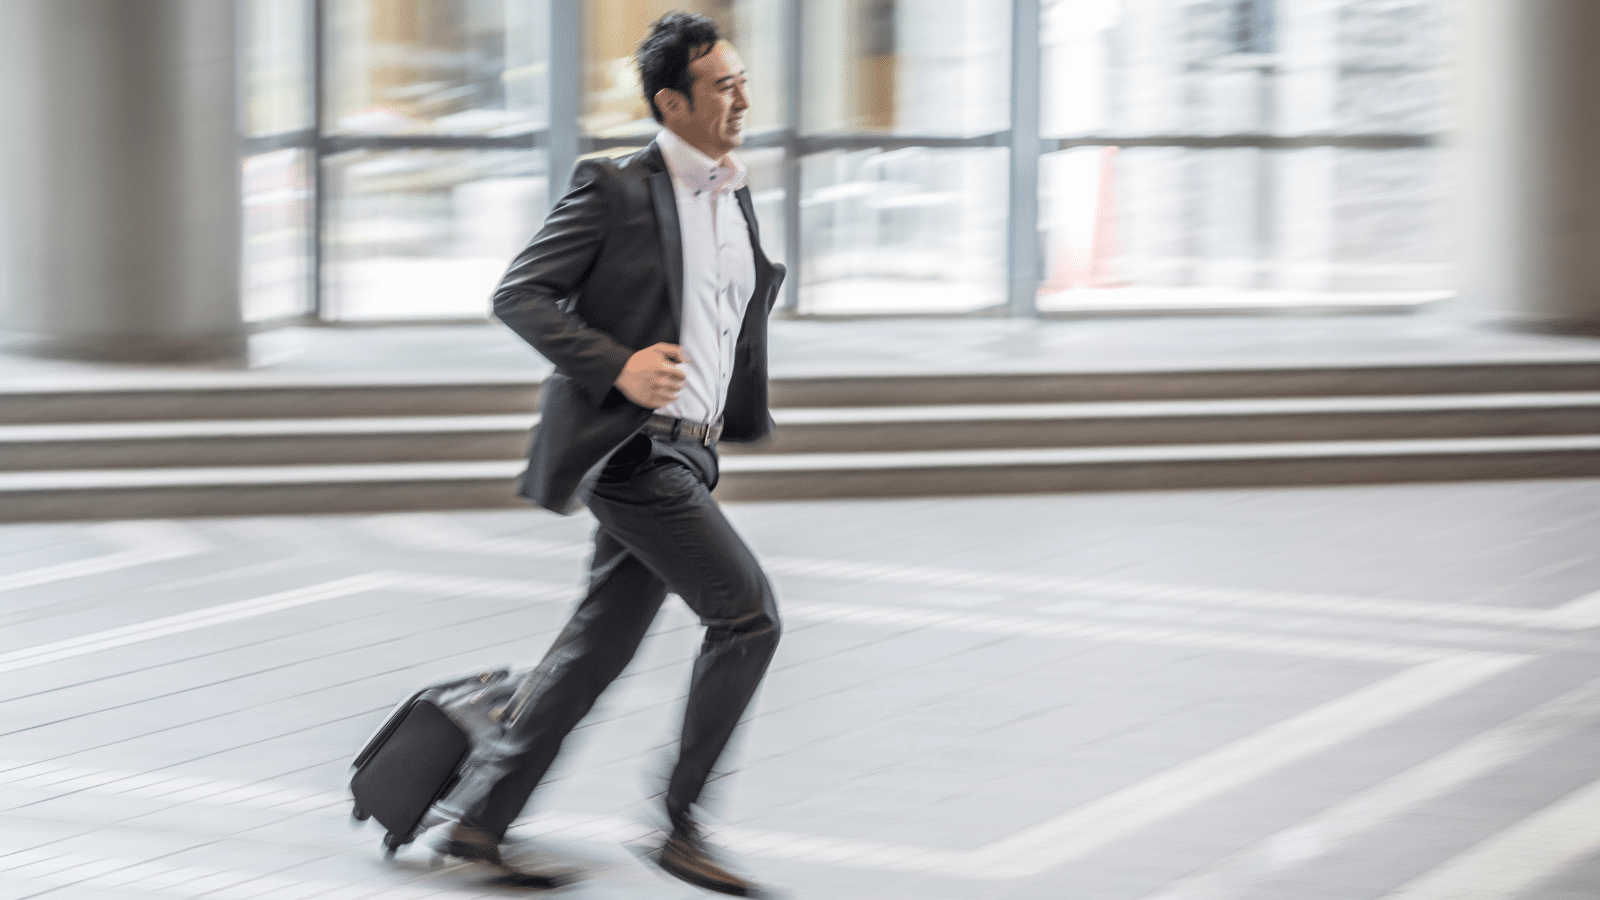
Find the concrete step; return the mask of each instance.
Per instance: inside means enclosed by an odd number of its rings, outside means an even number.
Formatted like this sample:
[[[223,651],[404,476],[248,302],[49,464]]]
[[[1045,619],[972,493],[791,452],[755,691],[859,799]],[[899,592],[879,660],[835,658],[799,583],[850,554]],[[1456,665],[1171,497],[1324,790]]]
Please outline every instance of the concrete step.
[[[1153,444],[1252,443],[1287,441],[1369,440],[1542,435],[1600,434],[1600,392],[1555,392],[1534,394],[1488,394],[1457,396],[1359,397],[922,406],[774,410],[779,430],[773,442],[748,448],[728,444],[728,453],[792,453],[1071,447]]]
[[[508,460],[518,458],[526,449],[530,430],[538,417],[525,414],[489,415],[213,420],[169,422],[137,422],[0,425],[0,471],[63,469],[307,465],[455,460]]]
[[[1351,441],[869,453],[756,454],[726,458],[719,496],[733,500],[760,500],[1219,487],[1600,476],[1600,435],[1425,440]],[[523,503],[512,495],[512,481],[522,465],[514,460],[355,465],[118,469],[0,473],[0,520],[28,520],[516,507]]]
[[[116,469],[0,473],[0,520],[18,521],[230,515],[262,515],[434,509],[468,509],[526,506],[513,492],[513,480],[523,466],[516,461],[473,461],[469,462],[389,463],[307,466],[259,466]]]
[[[1296,441],[1368,440],[1600,434],[1600,392],[1452,396],[1313,398],[1060,404],[966,405],[775,410],[779,427],[775,440],[759,445],[724,444],[725,455],[874,452]],[[312,465],[518,459],[525,451],[535,416],[522,414],[9,425],[0,426],[0,471],[111,468]]]
[[[1600,388],[1600,361],[1476,360],[1343,364],[1333,361],[1234,368],[1190,368],[1053,372],[963,372],[916,374],[859,373],[776,377],[770,387],[775,408],[800,408],[1366,396],[1592,391]],[[239,372],[86,379],[9,387],[0,392],[0,424],[45,423],[528,414],[537,409],[537,376],[518,372],[416,375],[277,374]]]
[[[1074,372],[954,372],[947,374],[868,374],[775,378],[770,388],[774,407],[912,406],[925,405],[1376,396],[1436,394],[1526,393],[1600,390],[1600,363],[1579,361],[1533,362],[1522,360],[1455,359],[1383,363],[1327,361],[1231,368],[1151,367],[1142,359],[1138,368]]]
[[[529,414],[537,407],[538,381],[524,374],[486,375],[476,373],[455,377],[433,373],[419,377],[335,375],[282,376],[259,373],[213,373],[189,376],[144,376],[117,381],[99,379],[9,387],[0,393],[0,423],[74,423],[352,417]]]
[[[1230,487],[1246,487],[1527,478],[1595,477],[1600,474],[1600,435],[1544,437],[1178,445],[1155,446],[750,456],[727,460],[721,496],[730,499],[766,500],[829,497],[873,497]]]

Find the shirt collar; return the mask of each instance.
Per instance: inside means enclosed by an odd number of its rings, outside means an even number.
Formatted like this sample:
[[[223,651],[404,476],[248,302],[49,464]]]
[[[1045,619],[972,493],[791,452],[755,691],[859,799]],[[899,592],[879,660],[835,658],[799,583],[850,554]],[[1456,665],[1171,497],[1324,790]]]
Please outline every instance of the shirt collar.
[[[656,141],[671,175],[696,192],[715,191],[732,192],[744,187],[747,182],[747,167],[730,152],[724,159],[725,164],[715,161],[665,127],[658,132]]]

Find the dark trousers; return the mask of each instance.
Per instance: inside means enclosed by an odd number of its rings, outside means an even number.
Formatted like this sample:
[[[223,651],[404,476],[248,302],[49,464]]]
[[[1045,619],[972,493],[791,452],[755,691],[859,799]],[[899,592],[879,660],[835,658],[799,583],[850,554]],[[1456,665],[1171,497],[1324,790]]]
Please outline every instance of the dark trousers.
[[[715,451],[691,439],[639,434],[613,455],[586,503],[598,522],[587,593],[539,667],[539,683],[525,709],[500,741],[475,749],[465,777],[446,804],[464,823],[501,838],[552,764],[564,739],[631,660],[669,590],[681,596],[706,628],[689,687],[677,759],[664,796],[670,823],[685,823],[752,697],[776,648],[780,632],[775,596],[755,557],[730,525],[710,493],[719,476]]]

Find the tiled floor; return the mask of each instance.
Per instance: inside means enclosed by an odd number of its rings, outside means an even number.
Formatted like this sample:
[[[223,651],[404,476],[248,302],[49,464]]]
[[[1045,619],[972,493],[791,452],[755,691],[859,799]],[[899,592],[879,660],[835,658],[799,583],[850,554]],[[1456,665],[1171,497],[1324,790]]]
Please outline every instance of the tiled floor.
[[[757,874],[799,900],[1221,900],[1594,900],[1600,889],[1600,480],[731,505],[729,512],[769,567],[786,614],[786,638],[716,805],[721,838]],[[377,829],[346,822],[347,762],[395,701],[429,679],[539,656],[577,593],[591,521],[531,511],[20,525],[0,529],[0,899],[505,897],[464,867],[433,869],[419,847],[383,861]],[[585,870],[586,880],[554,895],[575,898],[689,898],[698,892],[659,877],[626,848],[643,834],[698,629],[677,604],[568,750],[555,780],[537,793],[520,851]]]

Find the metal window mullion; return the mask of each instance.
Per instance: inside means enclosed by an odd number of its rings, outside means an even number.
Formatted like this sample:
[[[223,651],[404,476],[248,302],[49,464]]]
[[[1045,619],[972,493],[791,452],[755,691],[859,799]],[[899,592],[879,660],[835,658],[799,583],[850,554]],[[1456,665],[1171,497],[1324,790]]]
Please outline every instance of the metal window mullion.
[[[580,119],[583,97],[582,74],[584,65],[582,4],[571,0],[548,0],[549,42],[549,123],[545,134],[548,202],[552,207],[566,192],[567,181],[580,153]]]
[[[267,153],[288,149],[301,149],[309,147],[315,137],[315,132],[310,129],[299,129],[294,131],[263,135],[247,136],[242,139],[242,156],[251,157]]]
[[[781,302],[782,308],[790,314],[798,310],[800,275],[802,255],[800,202],[801,198],[803,145],[801,138],[802,105],[804,97],[803,82],[803,25],[801,0],[784,0],[782,13],[786,36],[784,67],[786,106],[783,173],[785,261],[788,269]]]
[[[323,290],[325,257],[324,244],[327,194],[324,173],[325,141],[324,137],[325,101],[327,0],[311,0],[312,14],[310,66],[311,82],[310,112],[312,120],[308,145],[311,206],[308,225],[309,263],[309,315],[315,322],[326,321]]]
[[[1439,136],[1426,134],[1323,134],[1301,135],[1249,134],[1219,135],[1153,135],[1131,136],[1099,135],[1068,138],[1041,138],[1040,149],[1045,153],[1082,147],[1102,147],[1106,146],[1202,149],[1230,149],[1234,148],[1285,149],[1330,148],[1380,150],[1429,148],[1439,145]]]
[[[545,132],[541,130],[510,136],[461,135],[334,135],[325,137],[323,142],[328,153],[341,153],[359,150],[379,151],[429,149],[454,150],[521,150],[534,149],[545,144]]]
[[[1252,287],[1264,289],[1275,287],[1277,282],[1275,263],[1277,247],[1276,195],[1274,155],[1262,148],[1254,151],[1255,199],[1255,264],[1250,283]],[[1257,85],[1257,105],[1256,126],[1268,134],[1277,130],[1275,79],[1276,67],[1268,66],[1261,69]],[[1253,32],[1259,46],[1268,48],[1262,52],[1270,52],[1271,41],[1270,26],[1270,7],[1258,7],[1252,11],[1258,15]]]
[[[1007,147],[1011,145],[1013,135],[1010,131],[962,137],[927,135],[878,134],[872,133],[841,135],[819,135],[799,138],[801,153],[809,154],[833,151],[854,152],[862,150],[891,150],[917,148],[926,149],[950,149]]]
[[[1040,89],[1041,67],[1040,34],[1040,0],[1013,0],[1010,154],[1010,191],[1007,220],[1008,224],[1007,306],[1009,314],[1016,317],[1038,317],[1037,292],[1041,274],[1038,219],[1038,199],[1040,148]]]

